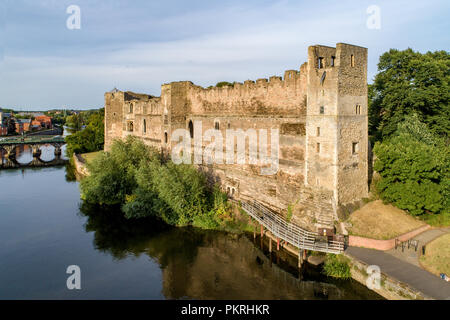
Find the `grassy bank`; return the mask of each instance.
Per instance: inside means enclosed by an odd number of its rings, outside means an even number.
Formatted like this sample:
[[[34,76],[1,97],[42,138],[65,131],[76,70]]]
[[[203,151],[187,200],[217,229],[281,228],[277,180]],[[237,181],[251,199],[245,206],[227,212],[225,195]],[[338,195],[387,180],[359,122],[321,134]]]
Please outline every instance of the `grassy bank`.
[[[391,205],[385,205],[381,200],[377,200],[368,203],[361,208],[351,214],[347,222],[351,225],[348,231],[352,235],[382,240],[391,239],[425,225],[425,223],[417,218],[410,216],[402,210]]]
[[[86,163],[89,163],[93,161],[102,151],[95,151],[97,152],[93,152],[81,154],[82,159],[83,158]]]
[[[432,241],[426,245],[426,250],[425,255],[420,256],[420,261],[422,266],[432,273],[439,276],[441,272],[444,273],[450,277],[450,234],[445,234]]]

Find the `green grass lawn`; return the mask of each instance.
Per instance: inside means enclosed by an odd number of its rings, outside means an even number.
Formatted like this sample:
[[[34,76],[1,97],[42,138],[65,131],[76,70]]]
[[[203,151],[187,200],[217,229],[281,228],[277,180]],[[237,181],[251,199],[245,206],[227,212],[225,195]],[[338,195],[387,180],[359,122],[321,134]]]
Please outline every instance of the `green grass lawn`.
[[[425,254],[420,257],[421,265],[429,271],[437,275],[444,273],[450,276],[450,234],[446,234],[439,237],[426,245],[426,250]]]
[[[82,157],[87,163],[92,161],[100,152],[103,152],[101,151],[98,151],[89,153],[81,154]]]
[[[377,200],[368,203],[361,208],[351,214],[348,221],[352,225],[349,229],[349,233],[352,235],[365,237],[382,240],[391,239],[408,232],[416,229],[425,225],[425,223],[420,220],[413,217],[401,210],[391,205],[384,205],[381,200]]]

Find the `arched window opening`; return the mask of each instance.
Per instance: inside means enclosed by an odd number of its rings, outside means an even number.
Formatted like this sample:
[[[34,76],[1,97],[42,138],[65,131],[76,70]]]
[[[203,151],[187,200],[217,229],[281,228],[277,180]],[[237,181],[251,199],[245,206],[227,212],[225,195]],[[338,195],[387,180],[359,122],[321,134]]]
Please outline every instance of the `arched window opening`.
[[[164,134],[164,139],[166,145],[168,142],[168,135],[166,131]]]

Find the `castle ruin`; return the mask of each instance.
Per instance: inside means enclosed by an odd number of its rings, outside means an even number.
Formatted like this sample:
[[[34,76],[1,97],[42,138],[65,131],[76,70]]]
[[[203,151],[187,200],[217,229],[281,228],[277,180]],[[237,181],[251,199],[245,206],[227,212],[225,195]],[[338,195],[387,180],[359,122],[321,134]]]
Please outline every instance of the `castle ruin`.
[[[262,175],[257,165],[249,164],[201,164],[198,168],[207,173],[209,178],[220,185],[232,197],[239,200],[256,200],[279,214],[292,216],[292,222],[312,231],[322,228],[333,228],[338,218],[338,208],[360,200],[368,195],[368,147],[367,48],[341,43],[334,47],[316,45],[308,47],[308,60],[297,70],[286,70],[283,78],[277,76],[220,87],[204,88],[187,81],[174,82],[162,85],[160,97],[116,90],[105,93],[105,150],[109,148],[114,139],[134,135],[165,153],[169,153],[176,142],[171,141],[171,134],[178,128],[188,129],[193,135],[193,123],[201,120],[203,132],[209,129],[221,130],[224,137],[227,129],[266,129],[277,128],[279,132],[279,171],[272,175]]]

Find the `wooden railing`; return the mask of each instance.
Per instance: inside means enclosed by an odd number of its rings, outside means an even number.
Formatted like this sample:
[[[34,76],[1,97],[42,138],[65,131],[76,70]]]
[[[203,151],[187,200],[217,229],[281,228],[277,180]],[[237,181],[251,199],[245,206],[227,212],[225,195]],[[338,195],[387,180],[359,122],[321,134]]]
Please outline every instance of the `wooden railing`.
[[[288,222],[283,218],[256,201],[250,202],[241,201],[242,208],[251,216],[278,238],[300,249],[304,249],[323,252],[339,254],[344,251],[344,242],[338,241],[323,241],[316,233],[303,229],[298,226]]]

